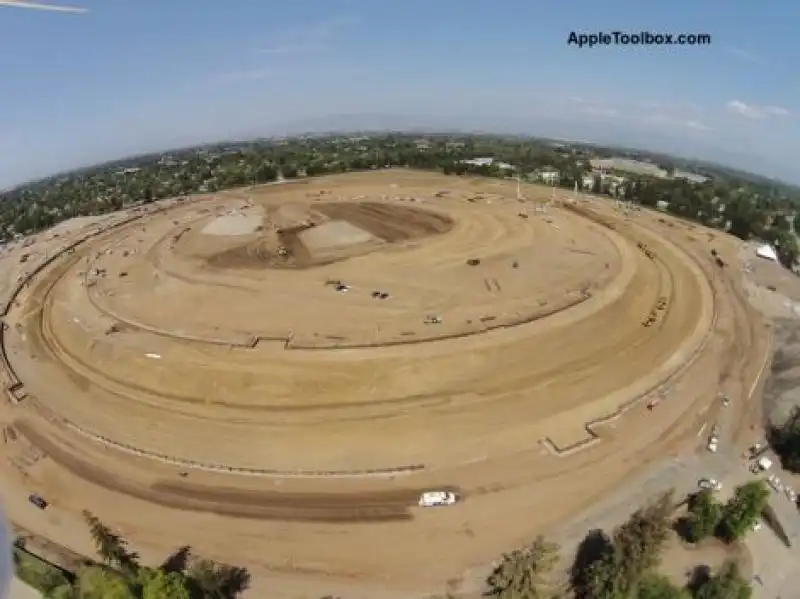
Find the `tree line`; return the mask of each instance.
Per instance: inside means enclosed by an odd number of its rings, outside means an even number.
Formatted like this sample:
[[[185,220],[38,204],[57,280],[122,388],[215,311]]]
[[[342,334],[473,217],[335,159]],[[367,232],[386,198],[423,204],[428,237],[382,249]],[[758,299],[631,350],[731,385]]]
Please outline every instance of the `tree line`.
[[[783,424],[771,425],[768,432],[771,447],[773,448],[780,458],[783,468],[791,472],[796,474],[800,473],[800,408],[795,407],[788,418]]]
[[[745,174],[705,165],[702,170],[712,178],[702,183],[691,183],[681,178],[634,175],[610,171],[610,175],[624,175],[624,179],[592,177],[591,159],[615,150],[518,137],[451,135],[380,134],[367,137],[361,136],[310,137],[222,144],[182,149],[100,165],[26,184],[0,194],[0,241],[40,231],[70,217],[101,214],[145,202],[194,193],[204,193],[292,178],[377,169],[389,166],[439,171],[451,175],[473,174],[494,177],[519,176],[526,180],[536,180],[542,169],[556,169],[559,174],[557,185],[567,189],[577,188],[652,207],[664,205],[670,213],[724,230],[744,239],[755,237],[776,245],[783,264],[791,265],[799,253],[792,230],[800,202],[799,190]],[[479,156],[494,157],[495,163],[474,166],[463,161]],[[655,156],[658,161],[678,160]],[[515,167],[510,172],[502,163]]]
[[[39,590],[45,599],[235,599],[249,586],[250,576],[245,569],[221,564],[192,556],[189,546],[181,548],[157,568],[140,565],[138,554],[130,549],[126,540],[103,523],[89,511],[82,513],[102,562],[98,563],[88,562],[76,572],[66,572],[44,562],[33,560],[31,555],[17,550],[14,555],[16,576]]]
[[[503,555],[487,579],[485,595],[500,599],[665,599],[751,599],[752,588],[735,560],[726,561],[713,572],[704,564],[698,564],[684,587],[676,585],[657,571],[671,531],[683,531],[685,541],[697,544],[715,534],[726,543],[733,543],[744,538],[765,508],[769,493],[762,481],[755,481],[738,487],[729,501],[723,505],[717,503],[710,491],[701,491],[688,498],[688,515],[676,520],[673,516],[677,508],[671,491],[652,503],[636,511],[609,535],[603,530],[591,530],[578,547],[566,581],[561,581],[554,571],[559,559],[559,546],[540,536],[528,545]]]

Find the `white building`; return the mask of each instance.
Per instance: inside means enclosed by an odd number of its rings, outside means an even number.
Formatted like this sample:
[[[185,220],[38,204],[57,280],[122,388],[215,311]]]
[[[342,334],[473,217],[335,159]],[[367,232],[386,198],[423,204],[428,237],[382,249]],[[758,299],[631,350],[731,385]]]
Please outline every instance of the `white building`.
[[[495,161],[495,159],[491,157],[481,157],[461,161],[462,163],[471,165],[476,166],[489,166],[493,165],[502,170],[517,170],[514,166],[505,162]]]
[[[551,168],[547,167],[539,170],[538,176],[542,182],[549,184],[553,184],[557,183],[560,179],[560,174],[558,170]]]

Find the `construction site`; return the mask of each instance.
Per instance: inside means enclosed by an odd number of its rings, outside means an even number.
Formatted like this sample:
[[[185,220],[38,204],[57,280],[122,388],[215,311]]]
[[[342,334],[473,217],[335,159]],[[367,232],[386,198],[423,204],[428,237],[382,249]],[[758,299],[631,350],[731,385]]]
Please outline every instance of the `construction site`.
[[[89,534],[81,529],[81,511],[88,509],[119,530],[146,559],[159,560],[182,544],[211,559],[246,567],[257,577],[297,586],[296,597],[340,584],[405,593],[469,589],[471,578],[500,554],[539,534],[549,534],[657,462],[702,449],[704,427],[715,418],[721,394],[730,399],[731,437],[744,441],[761,412],[750,400],[770,349],[770,330],[748,302],[738,265],[739,241],[716,231],[616,202],[515,182],[390,169],[324,177],[161,202],[94,219],[73,220],[2,251],[2,351],[4,380],[2,474],[12,518],[26,493],[39,493],[53,508],[18,523],[78,552],[91,552]],[[417,506],[420,492],[431,489],[453,490],[461,499],[449,508],[425,510]]]

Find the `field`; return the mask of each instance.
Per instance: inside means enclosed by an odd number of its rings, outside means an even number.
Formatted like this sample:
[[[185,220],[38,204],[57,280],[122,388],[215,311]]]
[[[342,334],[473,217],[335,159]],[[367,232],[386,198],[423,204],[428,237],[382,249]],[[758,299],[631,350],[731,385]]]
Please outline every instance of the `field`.
[[[747,303],[736,268],[738,247],[729,238],[683,222],[535,186],[524,186],[519,200],[515,183],[389,170],[227,192],[137,209],[47,234],[2,256],[7,279],[24,281],[19,291],[9,284],[3,339],[7,401],[2,409],[4,473],[53,501],[48,533],[56,536],[87,507],[124,532],[144,555],[162,556],[185,543],[205,555],[275,576],[412,592],[458,587],[498,554],[538,533],[547,533],[655,462],[697,447],[699,429],[718,409],[717,393],[746,399],[769,346],[767,331]],[[431,488],[457,489],[463,501],[449,509],[422,510],[415,506],[419,492]],[[712,247],[729,263],[723,270],[713,262]],[[81,551],[86,537],[65,543]]]

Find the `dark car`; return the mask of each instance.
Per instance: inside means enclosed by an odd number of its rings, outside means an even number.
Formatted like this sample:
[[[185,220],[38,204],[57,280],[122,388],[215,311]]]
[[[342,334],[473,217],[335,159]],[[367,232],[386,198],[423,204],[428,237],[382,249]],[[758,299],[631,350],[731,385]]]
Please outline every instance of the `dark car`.
[[[35,494],[31,494],[28,498],[29,502],[38,508],[42,510],[46,509],[48,506],[48,502],[44,498],[40,496]]]

